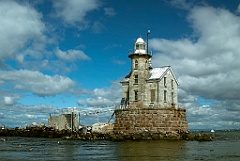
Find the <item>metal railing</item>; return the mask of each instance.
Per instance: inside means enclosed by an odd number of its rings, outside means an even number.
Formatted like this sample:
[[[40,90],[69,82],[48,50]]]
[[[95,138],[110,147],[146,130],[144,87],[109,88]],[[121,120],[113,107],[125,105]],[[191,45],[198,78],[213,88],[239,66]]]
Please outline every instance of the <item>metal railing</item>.
[[[134,51],[130,49],[129,51],[128,49],[128,56],[135,54],[135,52]],[[152,51],[147,51],[149,52],[145,51],[147,52],[143,54],[147,54],[152,56]]]

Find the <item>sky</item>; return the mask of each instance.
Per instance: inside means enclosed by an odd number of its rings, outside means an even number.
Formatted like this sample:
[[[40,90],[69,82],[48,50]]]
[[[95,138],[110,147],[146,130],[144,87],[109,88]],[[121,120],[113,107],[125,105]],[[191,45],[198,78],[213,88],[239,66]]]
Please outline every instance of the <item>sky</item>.
[[[190,129],[225,129],[240,128],[240,38],[240,2],[236,0],[146,0],[130,0],[126,1],[120,0],[60,0],[56,1],[50,0],[0,0],[0,125],[11,127],[23,127],[25,123],[40,122],[47,124],[47,120],[50,114],[59,114],[64,111],[80,111],[82,124],[91,124],[95,122],[107,122],[113,111],[111,110],[119,104],[121,99],[121,89],[120,80],[128,74],[131,68],[128,56],[128,51],[133,49],[133,45],[137,38],[142,37],[146,42],[146,35],[149,28],[149,50],[153,51],[152,67],[171,66],[180,84],[178,92],[178,98],[181,108],[186,108],[188,124]]]

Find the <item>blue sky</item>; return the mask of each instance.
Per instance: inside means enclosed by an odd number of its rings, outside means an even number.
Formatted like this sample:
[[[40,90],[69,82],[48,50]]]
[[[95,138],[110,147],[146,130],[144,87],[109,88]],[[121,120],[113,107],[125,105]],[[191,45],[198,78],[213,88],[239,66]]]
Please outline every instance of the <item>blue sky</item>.
[[[112,1],[108,0],[61,0],[57,1],[45,0],[27,1],[21,0],[0,0],[0,115],[0,123],[11,127],[23,126],[25,122],[29,124],[33,122],[47,122],[48,114],[70,107],[75,107],[75,111],[85,113],[97,111],[103,111],[98,115],[81,117],[84,124],[90,124],[97,121],[106,122],[110,116],[112,111],[108,112],[104,109],[110,109],[121,101],[121,87],[119,82],[130,70],[130,60],[128,56],[128,50],[133,48],[133,44],[139,36],[146,39],[147,29],[151,30],[149,37],[149,47],[153,52],[153,67],[158,67],[168,65],[172,67],[180,83],[179,90],[179,102],[181,106],[187,109],[187,117],[190,129],[206,128],[223,129],[240,127],[240,99],[239,95],[240,89],[239,81],[240,61],[240,2],[236,0],[227,1],[223,0],[195,0],[191,1],[185,0],[131,0],[127,1],[119,0]]]

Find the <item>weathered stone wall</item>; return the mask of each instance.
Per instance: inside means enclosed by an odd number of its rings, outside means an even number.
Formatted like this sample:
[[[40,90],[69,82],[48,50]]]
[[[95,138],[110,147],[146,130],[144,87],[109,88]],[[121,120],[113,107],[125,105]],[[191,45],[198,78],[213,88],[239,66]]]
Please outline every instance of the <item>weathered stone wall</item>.
[[[114,126],[114,132],[117,133],[129,134],[132,133],[141,133],[145,131],[156,132],[163,132],[161,133],[170,132],[174,132],[180,130],[185,132],[188,131],[188,126],[186,116],[186,111],[185,109],[177,108],[179,109],[171,108],[152,109],[148,108],[142,109],[137,109],[127,108],[129,109],[125,109],[115,110],[115,117],[116,115]]]
[[[64,115],[56,116],[50,116],[50,118],[48,120],[48,125],[55,128],[59,130],[66,130],[71,128],[71,114],[62,114]],[[73,123],[73,127],[74,129],[78,129],[79,125],[77,118],[76,120],[76,115],[72,115],[74,116]]]

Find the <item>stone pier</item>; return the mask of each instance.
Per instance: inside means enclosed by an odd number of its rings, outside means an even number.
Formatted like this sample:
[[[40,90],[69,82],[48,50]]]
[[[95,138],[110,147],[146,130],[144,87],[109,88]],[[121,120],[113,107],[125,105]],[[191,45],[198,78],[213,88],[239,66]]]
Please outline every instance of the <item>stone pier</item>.
[[[134,133],[152,132],[155,133],[166,133],[179,132],[179,130],[183,132],[187,132],[188,130],[188,125],[186,117],[186,109],[178,108],[177,109],[173,108],[163,108],[159,109],[149,108],[141,108],[137,109],[130,108],[126,109],[121,109],[115,110],[115,114],[116,118],[115,117],[114,132],[117,133],[126,134],[126,135]]]

